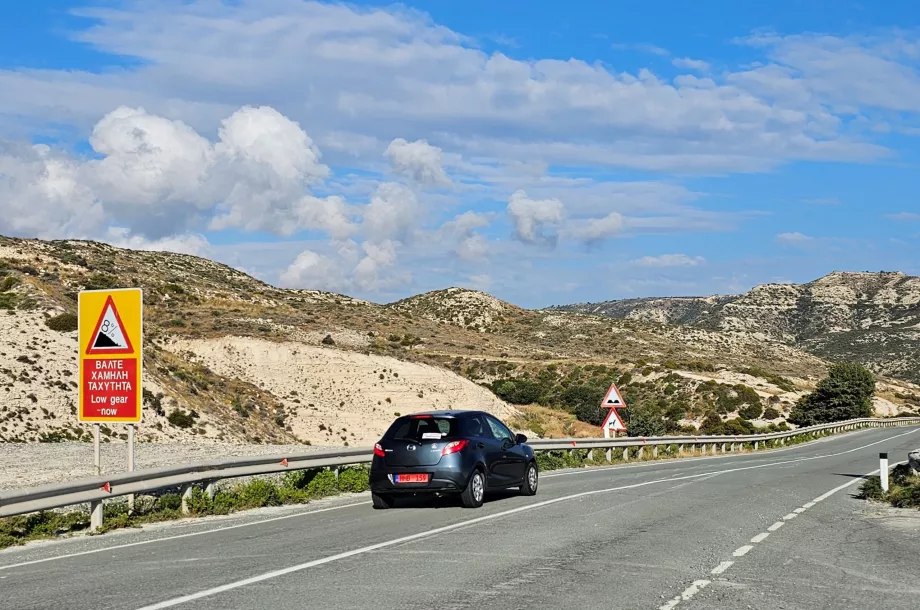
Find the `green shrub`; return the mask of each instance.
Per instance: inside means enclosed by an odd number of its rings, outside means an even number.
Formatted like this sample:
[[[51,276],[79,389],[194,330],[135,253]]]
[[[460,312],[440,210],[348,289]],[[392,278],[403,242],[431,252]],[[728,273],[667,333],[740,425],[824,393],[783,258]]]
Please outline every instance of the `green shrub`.
[[[305,487],[308,494],[312,497],[323,497],[333,495],[337,492],[337,484],[335,474],[332,470],[323,470],[316,473]]]
[[[186,412],[182,409],[176,409],[169,414],[168,419],[169,423],[180,428],[186,429],[194,426],[197,413],[191,412]]]
[[[627,435],[631,437],[641,437],[662,436],[666,434],[668,425],[660,413],[658,413],[652,408],[646,405],[639,405],[625,410],[624,416],[626,417]]]
[[[747,404],[739,410],[739,416],[745,419],[756,419],[760,417],[764,414],[764,409],[761,403],[759,401],[755,404]]]
[[[222,515],[228,514],[240,508],[241,503],[238,494],[231,490],[221,490],[216,492],[214,497],[210,504],[211,514]]]
[[[807,426],[872,416],[871,398],[875,390],[875,377],[871,372],[859,364],[851,363],[839,363],[831,365],[827,377],[820,381],[815,391],[801,398],[794,406],[788,419],[791,423],[801,426]]]
[[[277,487],[269,481],[259,479],[255,479],[245,485],[242,485],[238,490],[239,499],[243,506],[250,508],[281,505],[281,498]]]
[[[764,411],[762,416],[764,419],[771,420],[781,417],[781,413],[773,407],[767,407]]]
[[[20,283],[18,278],[11,276],[5,276],[0,283],[0,292],[5,292],[9,290],[15,286]]]
[[[162,495],[157,499],[155,507],[157,511],[173,511],[181,509],[181,495],[176,493],[167,493]]]
[[[191,514],[200,516],[212,514],[212,501],[204,491],[199,487],[193,487],[187,501],[187,507]]]
[[[78,329],[78,320],[76,315],[71,313],[62,313],[62,314],[48,318],[45,321],[46,326],[52,330],[60,332],[71,332]]]
[[[363,468],[346,468],[340,471],[338,481],[338,490],[344,493],[357,493],[369,490],[369,473],[367,469]]]

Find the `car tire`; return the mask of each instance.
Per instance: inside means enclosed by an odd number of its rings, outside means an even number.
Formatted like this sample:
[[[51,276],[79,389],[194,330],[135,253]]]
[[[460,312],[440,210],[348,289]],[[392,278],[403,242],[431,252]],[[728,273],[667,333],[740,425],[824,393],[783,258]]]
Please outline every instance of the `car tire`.
[[[539,472],[536,462],[531,462],[527,467],[522,484],[520,487],[521,494],[527,496],[532,496],[536,494],[538,485]]]
[[[394,504],[394,500],[391,496],[372,493],[372,501],[374,509],[386,509],[391,508]]]
[[[485,478],[482,470],[477,468],[471,475],[467,485],[460,496],[463,507],[468,508],[478,508],[482,506],[484,498],[485,488]]]

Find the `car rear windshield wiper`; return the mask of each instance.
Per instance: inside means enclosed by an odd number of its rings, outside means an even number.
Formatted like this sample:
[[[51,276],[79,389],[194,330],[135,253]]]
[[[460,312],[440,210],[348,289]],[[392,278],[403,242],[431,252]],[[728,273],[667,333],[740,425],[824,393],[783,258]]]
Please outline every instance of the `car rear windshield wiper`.
[[[415,439],[407,437],[398,437],[391,440],[396,441],[408,441],[420,445],[422,444],[422,441]]]

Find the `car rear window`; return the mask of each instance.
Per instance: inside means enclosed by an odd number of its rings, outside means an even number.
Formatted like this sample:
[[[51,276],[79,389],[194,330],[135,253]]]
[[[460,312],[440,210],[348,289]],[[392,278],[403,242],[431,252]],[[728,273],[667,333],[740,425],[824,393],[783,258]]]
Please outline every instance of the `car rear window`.
[[[386,439],[408,439],[420,442],[438,440],[458,436],[459,430],[457,419],[444,417],[431,417],[419,418],[407,417],[396,420],[385,436]]]

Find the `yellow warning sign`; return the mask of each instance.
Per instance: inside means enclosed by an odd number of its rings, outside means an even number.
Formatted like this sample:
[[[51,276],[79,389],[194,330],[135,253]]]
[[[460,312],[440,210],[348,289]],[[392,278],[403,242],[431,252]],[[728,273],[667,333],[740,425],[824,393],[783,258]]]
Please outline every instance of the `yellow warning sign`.
[[[78,298],[79,371],[79,421],[94,423],[111,422],[140,423],[142,411],[142,394],[143,300],[141,288],[123,289],[81,291]]]

